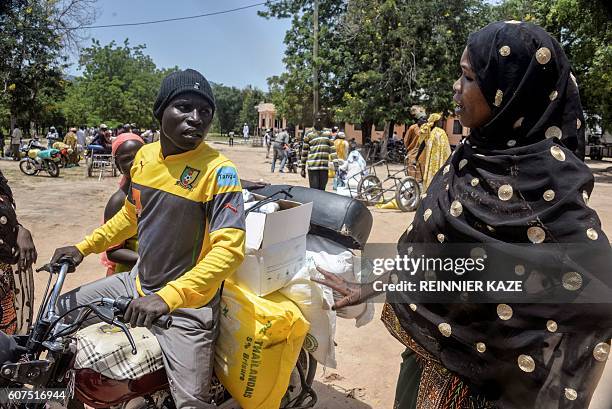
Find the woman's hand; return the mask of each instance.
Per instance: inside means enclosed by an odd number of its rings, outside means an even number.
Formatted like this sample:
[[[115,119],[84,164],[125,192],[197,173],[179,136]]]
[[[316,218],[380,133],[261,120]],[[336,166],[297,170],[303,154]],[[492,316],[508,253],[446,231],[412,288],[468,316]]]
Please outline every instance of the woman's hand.
[[[336,310],[349,306],[357,305],[362,303],[365,301],[364,292],[362,289],[364,285],[362,284],[350,282],[339,276],[331,273],[317,266],[317,270],[325,277],[322,281],[314,278],[310,279],[313,281],[331,288],[343,296],[344,297],[335,302],[331,309]]]
[[[37,260],[37,252],[30,231],[20,225],[18,226],[17,243],[19,257],[18,264],[20,270],[24,271],[31,267]]]

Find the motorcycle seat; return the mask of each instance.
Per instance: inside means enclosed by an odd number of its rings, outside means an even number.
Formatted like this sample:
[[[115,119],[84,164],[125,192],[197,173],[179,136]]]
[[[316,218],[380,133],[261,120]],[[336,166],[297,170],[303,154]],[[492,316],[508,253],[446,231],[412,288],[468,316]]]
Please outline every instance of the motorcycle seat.
[[[133,356],[130,344],[126,336],[119,328],[103,323],[98,323],[82,329],[76,333],[77,349],[74,366],[75,369],[91,369],[110,379],[119,380],[137,379],[145,375],[155,372],[163,367],[162,351],[157,339],[147,328],[140,327],[129,329],[137,346],[137,354]]]

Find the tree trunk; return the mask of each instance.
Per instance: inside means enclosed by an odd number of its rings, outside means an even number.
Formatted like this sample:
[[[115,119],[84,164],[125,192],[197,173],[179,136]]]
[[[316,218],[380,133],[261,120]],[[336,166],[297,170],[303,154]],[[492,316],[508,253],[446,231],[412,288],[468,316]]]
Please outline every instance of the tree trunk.
[[[12,134],[16,124],[16,118],[12,111],[10,114],[10,132],[9,136],[12,136]]]
[[[383,138],[381,148],[381,158],[386,158],[387,156],[388,147],[388,143],[392,136],[395,124],[394,120],[390,120],[392,121],[389,121],[387,131],[383,134]]]
[[[362,136],[362,145],[367,144],[365,143],[371,142],[371,133],[373,124],[373,120],[367,120],[367,119],[361,122]]]

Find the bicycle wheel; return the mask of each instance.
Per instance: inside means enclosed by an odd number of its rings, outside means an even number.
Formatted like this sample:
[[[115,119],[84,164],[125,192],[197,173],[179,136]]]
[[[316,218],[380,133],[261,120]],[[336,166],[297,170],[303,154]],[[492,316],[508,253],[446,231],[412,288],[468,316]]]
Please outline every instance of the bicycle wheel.
[[[358,198],[363,201],[368,205],[373,205],[379,203],[382,197],[383,193],[382,183],[378,177],[374,175],[369,175],[362,178],[357,186]]]
[[[23,159],[25,160],[21,160],[19,166],[21,171],[25,174],[31,176],[36,175],[39,171],[36,165],[32,160],[28,159]]]
[[[395,198],[399,209],[406,212],[414,211],[417,207],[420,201],[420,187],[417,181],[412,177],[404,177],[399,183],[397,187]]]

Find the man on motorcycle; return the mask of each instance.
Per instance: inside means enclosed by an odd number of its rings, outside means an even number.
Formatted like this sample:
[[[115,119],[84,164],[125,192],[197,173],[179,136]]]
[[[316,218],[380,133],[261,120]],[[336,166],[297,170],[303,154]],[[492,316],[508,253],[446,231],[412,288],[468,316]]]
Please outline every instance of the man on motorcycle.
[[[209,385],[212,373],[214,343],[218,334],[220,287],[223,281],[234,272],[244,258],[245,224],[241,184],[234,164],[202,141],[210,129],[215,109],[215,100],[209,83],[198,71],[188,70],[171,73],[163,80],[154,108],[154,114],[161,123],[161,141],[146,145],[138,151],[131,169],[132,184],[123,208],[112,218],[77,245],[56,249],[52,262],[68,257],[78,264],[90,253],[99,253],[139,233],[139,261],[131,272],[119,273],[76,289],[62,296],[60,302],[60,313],[103,297],[134,296],[124,317],[133,326],[147,326],[160,342],[173,398],[178,408],[208,408]],[[151,325],[161,315],[172,313],[173,326],[165,331]]]
[[[90,145],[100,146],[104,149],[100,153],[110,154],[112,150],[112,144],[110,132],[105,124],[101,124],[99,130],[96,134]]]

